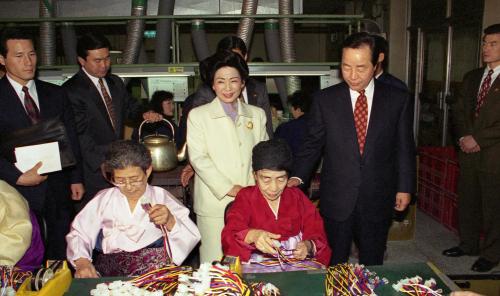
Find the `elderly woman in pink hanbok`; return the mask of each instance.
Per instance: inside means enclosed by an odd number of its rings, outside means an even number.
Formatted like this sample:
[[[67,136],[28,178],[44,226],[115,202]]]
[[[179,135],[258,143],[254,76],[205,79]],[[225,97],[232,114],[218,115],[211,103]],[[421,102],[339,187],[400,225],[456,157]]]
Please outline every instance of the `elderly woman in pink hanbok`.
[[[70,232],[66,237],[67,243],[67,259],[76,268],[75,277],[81,278],[103,276],[131,276],[138,275],[171,263],[180,265],[200,240],[200,234],[197,227],[188,216],[190,211],[168,192],[162,188],[148,185],[147,181],[152,171],[150,153],[143,145],[130,141],[119,141],[112,143],[105,157],[104,167],[110,181],[115,187],[100,191],[74,219]],[[93,253],[96,260],[92,262]]]

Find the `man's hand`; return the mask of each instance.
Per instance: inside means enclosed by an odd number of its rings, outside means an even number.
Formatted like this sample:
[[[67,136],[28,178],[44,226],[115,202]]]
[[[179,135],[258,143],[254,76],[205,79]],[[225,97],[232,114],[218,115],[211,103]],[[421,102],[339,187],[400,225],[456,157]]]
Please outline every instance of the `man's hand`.
[[[72,196],[71,195],[72,200],[78,201],[81,200],[85,192],[85,191],[84,187],[82,183],[74,183],[76,184],[71,184],[71,187],[70,185],[71,190]]]
[[[409,193],[399,192],[396,195],[396,201],[394,209],[398,211],[404,211],[410,202],[411,200],[411,196]]]
[[[148,111],[144,113],[143,114],[143,119],[149,122],[157,122],[162,120],[163,118],[164,117],[160,114],[156,112],[152,111]]]
[[[47,179],[47,176],[43,176],[39,174],[38,173],[38,169],[42,166],[42,162],[38,162],[34,167],[27,171],[22,174],[18,179],[16,183],[17,185],[24,186],[34,186],[38,185]]]
[[[298,178],[294,177],[290,177],[287,183],[288,188],[289,187],[296,187],[300,185],[301,183],[301,182]]]
[[[281,235],[257,229],[252,229],[248,231],[248,232],[245,238],[245,243],[250,244],[254,244],[256,248],[260,251],[264,253],[271,254],[276,254],[275,244],[276,244]]]
[[[302,241],[298,242],[294,251],[293,252],[293,257],[296,259],[300,260],[304,260],[307,256],[310,252],[311,253],[313,247],[311,241],[307,241],[309,240],[305,241]]]
[[[182,186],[184,187],[188,186],[189,182],[189,181],[194,175],[194,170],[190,164],[188,164],[182,169],[181,173],[180,178]]]
[[[95,268],[92,263],[88,259],[84,258],[80,258],[75,261],[75,278],[98,278],[99,276]]]
[[[239,185],[234,185],[231,189],[227,194],[227,195],[232,197],[236,197],[236,196],[238,193],[243,187]]]
[[[473,137],[472,135],[469,135],[462,137],[459,143],[461,150],[465,153],[473,153],[478,152],[480,151],[480,147],[479,145]]]
[[[157,204],[153,206],[152,206],[148,213],[151,222],[152,222],[156,225],[165,225],[168,231],[171,231],[175,224],[175,219],[166,206],[161,204]]]

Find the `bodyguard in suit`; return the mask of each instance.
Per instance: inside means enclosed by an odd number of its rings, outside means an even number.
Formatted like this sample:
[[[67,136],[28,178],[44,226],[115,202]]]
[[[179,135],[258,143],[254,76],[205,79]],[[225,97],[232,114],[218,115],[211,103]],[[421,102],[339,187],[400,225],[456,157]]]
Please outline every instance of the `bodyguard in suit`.
[[[388,56],[388,51],[389,47],[387,41],[384,37],[377,35],[372,35],[375,40],[376,48],[379,52],[379,60],[376,66],[375,73],[375,78],[379,81],[390,85],[394,87],[402,90],[408,92],[408,88],[406,84],[401,80],[391,74],[387,72]]]
[[[318,159],[323,155],[320,189],[320,210],[325,222],[325,228],[333,255],[330,264],[347,262],[354,237],[359,243],[359,262],[368,265],[379,265],[383,263],[383,256],[393,209],[401,211],[405,209],[415,188],[415,147],[412,128],[413,114],[413,103],[408,94],[389,85],[374,80],[373,75],[379,57],[373,37],[366,33],[356,33],[350,36],[343,42],[341,70],[345,81],[320,91],[314,95],[306,139],[297,156],[289,186],[296,186],[311,174]]]
[[[480,256],[472,266],[472,271],[485,272],[490,270],[497,265],[500,259],[500,200],[499,196],[500,188],[500,35],[500,24],[495,24],[487,27],[484,31],[482,54],[486,67],[473,70],[467,73],[464,77],[461,91],[456,102],[452,107],[453,122],[456,135],[459,139],[460,150],[459,154],[460,172],[458,191],[459,195],[458,206],[460,242],[459,246],[443,251],[444,256],[457,257],[465,255],[476,255]],[[484,241],[480,245],[480,235],[482,229],[484,234]]]
[[[79,147],[74,125],[74,120],[72,110],[64,91],[61,87],[35,79],[37,57],[31,36],[20,30],[9,28],[3,31],[0,40],[0,64],[4,65],[6,70],[6,76],[0,80],[0,134],[5,134],[16,130],[25,128],[48,119],[59,118],[65,126],[73,152],[77,160],[80,161]],[[72,218],[72,204],[71,199],[80,200],[84,192],[80,167],[78,166],[43,175],[38,174],[41,162],[29,170],[23,173],[5,158],[0,157],[0,177],[18,190],[26,199],[31,209],[40,217],[44,217],[47,223],[48,234],[47,258],[65,259],[65,236],[69,230],[69,225]]]
[[[82,67],[76,74],[63,84],[72,106],[75,117],[78,138],[82,152],[84,179],[86,193],[83,199],[83,205],[87,202],[99,191],[110,186],[104,178],[101,172],[101,165],[104,159],[104,154],[109,144],[114,141],[123,138],[124,124],[125,119],[136,119],[140,115],[141,107],[138,101],[130,97],[122,80],[117,76],[110,73],[110,43],[104,36],[99,34],[87,33],[78,40],[77,46],[78,62]],[[144,120],[157,121],[162,119],[161,115],[151,111],[143,114]]]

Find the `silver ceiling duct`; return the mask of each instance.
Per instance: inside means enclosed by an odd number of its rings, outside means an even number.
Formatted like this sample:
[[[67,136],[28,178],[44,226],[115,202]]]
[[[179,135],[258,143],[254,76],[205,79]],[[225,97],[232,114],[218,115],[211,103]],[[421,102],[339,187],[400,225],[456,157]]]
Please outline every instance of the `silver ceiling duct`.
[[[191,29],[191,34],[193,45],[197,59],[201,61],[210,56],[210,52],[208,48],[208,42],[206,34],[204,25],[205,25],[204,21],[199,19],[192,20]]]
[[[75,30],[73,24],[70,22],[62,22],[60,27],[61,31],[61,36],[63,47],[64,54],[65,58],[65,64],[72,65],[77,63],[77,50],[76,52],[77,40]]]
[[[172,29],[171,28],[172,21],[169,19],[158,19],[156,26],[155,53],[155,63],[165,64],[170,63],[170,50]],[[175,0],[159,0],[158,7],[158,15],[173,15],[174,12]]]
[[[266,50],[270,62],[280,62],[282,61],[280,49],[280,44],[279,27],[278,20],[274,19],[270,19],[265,21],[265,29],[264,33]],[[274,81],[279,94],[282,105],[285,109],[287,102],[287,93],[286,82],[285,77],[274,77]]]
[[[137,19],[128,21],[127,28],[127,39],[126,46],[123,53],[122,64],[132,64],[136,63],[138,58],[143,38],[145,23],[145,21]],[[132,0],[132,16],[142,16],[146,15],[147,0]]]
[[[251,47],[251,41],[253,32],[254,22],[255,22],[254,18],[242,18],[239,23],[237,34],[237,36],[243,40],[247,47],[249,51]],[[243,0],[241,12],[242,15],[252,15],[256,14],[258,5],[258,0]]]
[[[292,63],[296,61],[295,49],[294,44],[294,29],[293,20],[288,18],[283,18],[279,20],[280,26],[281,51],[283,62]],[[293,14],[293,2],[289,0],[279,0],[279,15],[288,15]],[[291,94],[297,90],[300,90],[300,79],[296,76],[287,76],[287,90],[288,94]]]
[[[55,26],[54,22],[42,21],[40,24],[40,46],[39,55],[40,65],[47,66],[55,65],[56,57]],[[50,18],[54,16],[55,6],[56,0],[39,0],[39,15],[41,19],[46,18]]]

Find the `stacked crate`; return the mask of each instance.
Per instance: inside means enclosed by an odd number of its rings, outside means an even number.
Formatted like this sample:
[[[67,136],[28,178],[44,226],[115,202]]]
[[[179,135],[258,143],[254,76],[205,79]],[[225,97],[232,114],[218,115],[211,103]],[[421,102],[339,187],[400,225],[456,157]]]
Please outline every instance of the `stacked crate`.
[[[419,209],[432,217],[452,231],[457,232],[458,221],[457,208],[458,210],[457,197],[457,186],[459,169],[456,151],[454,147],[419,147],[419,154],[418,185],[418,199],[417,204]]]

